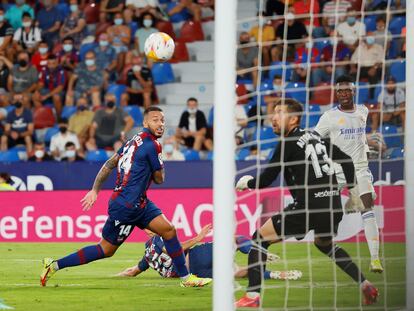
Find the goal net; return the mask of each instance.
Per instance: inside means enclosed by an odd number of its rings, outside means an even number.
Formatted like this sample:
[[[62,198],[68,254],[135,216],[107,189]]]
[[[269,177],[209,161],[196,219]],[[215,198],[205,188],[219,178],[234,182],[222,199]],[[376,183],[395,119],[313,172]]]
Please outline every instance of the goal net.
[[[215,230],[214,273],[214,310],[232,309],[233,304],[219,304],[216,297],[229,298],[224,293],[229,280],[220,276],[230,268],[226,262],[227,256],[232,256],[237,277],[233,278],[231,297],[236,301],[245,294],[248,281],[244,268],[248,268],[248,255],[239,252],[240,246],[249,246],[249,241],[241,239],[231,253],[224,250],[234,235],[251,238],[254,232],[272,216],[280,212],[293,200],[282,175],[265,189],[240,192],[234,197],[234,184],[241,176],[250,175],[259,178],[261,171],[267,167],[275,149],[286,138],[273,133],[272,120],[275,103],[281,99],[292,98],[300,102],[304,109],[300,128],[313,130],[322,114],[338,104],[335,90],[337,78],[344,75],[351,76],[355,82],[354,104],[368,107],[369,114],[365,131],[369,147],[369,167],[372,173],[376,196],[373,209],[379,230],[381,260],[384,272],[380,274],[369,272],[371,257],[365,236],[362,213],[344,214],[334,241],[347,251],[365,276],[380,292],[375,308],[379,310],[393,310],[406,308],[406,238],[404,192],[405,178],[404,171],[405,113],[406,93],[405,58],[406,42],[405,38],[406,12],[405,1],[358,0],[307,1],[239,0],[222,3],[216,2],[216,53],[215,142],[214,177]],[[362,310],[364,298],[359,285],[336,266],[335,262],[320,252],[313,244],[314,234],[311,230],[300,242],[291,237],[284,242],[271,245],[262,283],[260,310]],[[226,86],[228,98],[233,98],[236,109],[217,107],[231,104],[229,100],[221,104]],[[223,85],[222,74],[233,75],[235,83]],[[226,186],[222,176],[227,173],[233,175],[232,184]],[[235,207],[231,214],[221,209],[233,201]],[[346,189],[341,192],[343,206],[347,203],[349,195]],[[237,10],[235,26],[227,26],[232,24],[230,10]],[[225,164],[231,157],[236,163],[236,170]],[[343,135],[351,135],[355,129],[342,128]],[[225,61],[236,64],[235,68],[223,68]],[[237,48],[227,50],[235,40]],[[223,133],[230,130],[232,134],[223,138]],[[227,15],[227,19],[223,22],[220,16]]]

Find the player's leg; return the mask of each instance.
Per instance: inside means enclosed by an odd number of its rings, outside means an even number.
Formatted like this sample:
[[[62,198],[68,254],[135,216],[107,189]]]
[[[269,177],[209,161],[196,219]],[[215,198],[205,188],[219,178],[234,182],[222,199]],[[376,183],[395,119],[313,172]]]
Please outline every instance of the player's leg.
[[[332,237],[318,237],[316,236],[314,240],[315,246],[323,253],[332,259],[340,269],[350,276],[353,280],[359,284],[364,295],[365,304],[372,304],[376,302],[378,296],[378,292],[376,288],[366,279],[356,264],[352,260],[348,253],[338,245],[335,245],[332,240]]]

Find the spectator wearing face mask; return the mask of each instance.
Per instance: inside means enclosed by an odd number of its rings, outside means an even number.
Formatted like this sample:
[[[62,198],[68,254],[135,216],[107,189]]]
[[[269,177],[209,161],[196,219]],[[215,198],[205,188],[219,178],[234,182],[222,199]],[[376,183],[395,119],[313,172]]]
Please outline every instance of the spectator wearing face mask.
[[[76,134],[80,143],[81,147],[85,144],[89,137],[89,129],[92,124],[94,116],[94,112],[89,110],[88,109],[88,101],[84,98],[80,98],[77,102],[77,112],[70,117],[68,127],[69,131]]]
[[[273,79],[273,85],[272,89],[269,93],[268,95],[264,96],[264,102],[266,103],[267,111],[266,109],[267,113],[266,123],[269,125],[273,124],[272,123],[272,119],[276,102],[278,102],[283,96],[283,92],[284,86],[282,78],[283,77],[279,75],[275,75]],[[286,78],[289,79],[289,77]]]
[[[144,45],[147,38],[153,33],[158,32],[158,31],[154,26],[154,16],[150,13],[146,13],[144,14],[143,14],[140,20],[140,28],[136,31],[134,36],[135,38],[135,46],[138,50],[141,55],[144,56]]]
[[[16,189],[11,185],[13,185],[13,181],[10,175],[11,174],[9,174],[5,172],[1,172],[0,175],[0,191],[16,191]]]
[[[75,69],[79,61],[79,53],[77,49],[76,49],[74,45],[74,41],[72,37],[65,37],[62,41],[62,50],[57,53],[58,61],[59,63],[67,72],[72,73]]]
[[[246,32],[242,32],[239,37],[239,41],[240,45],[237,51],[237,72],[238,78],[243,79],[251,79],[255,87],[257,80],[257,74],[258,76],[257,70],[252,67],[258,66],[258,47],[250,45],[250,35]],[[245,70],[249,70],[248,72]]]
[[[40,102],[45,103],[52,101],[54,105],[57,115],[60,116],[62,109],[62,102],[64,94],[64,88],[67,82],[66,73],[63,67],[59,66],[57,58],[55,55],[49,55],[47,62],[47,66],[42,70],[39,77],[38,90],[40,97]]]
[[[184,161],[185,159],[184,155],[183,154],[180,150],[178,150],[174,137],[168,137],[164,142],[162,150],[162,156],[164,161]]]
[[[189,148],[199,151],[204,148],[209,151],[213,150],[213,143],[211,139],[207,134],[207,123],[206,118],[203,112],[198,109],[198,103],[197,99],[192,97],[187,100],[187,110],[182,113],[179,124],[176,130],[176,140],[181,144]]]
[[[81,156],[79,154],[75,144],[72,142],[67,142],[65,145],[65,150],[64,155],[61,160],[63,162],[69,162],[84,161],[84,158]]]
[[[107,32],[110,44],[114,48],[117,55],[117,71],[122,73],[123,66],[125,62],[125,56],[129,46],[131,39],[131,32],[130,28],[126,25],[124,23],[123,17],[122,13],[116,13],[114,17],[114,25],[108,28]]]
[[[386,30],[386,17],[384,16],[378,16],[376,20],[376,29],[373,33],[373,34],[375,38],[375,43],[381,46],[386,50],[388,50],[389,49],[392,38],[392,33],[388,30]]]
[[[36,68],[38,72],[40,72],[45,68],[47,67],[48,62],[48,58],[51,53],[49,53],[49,49],[48,45],[46,41],[41,41],[39,45],[38,50],[32,57],[32,65]]]
[[[295,44],[296,48],[295,57],[295,69],[292,75],[292,80],[296,82],[306,82],[308,71],[308,66],[310,66],[310,70],[311,78],[310,85],[313,86],[317,84],[321,81],[322,70],[322,66],[317,65],[320,61],[321,55],[320,51],[314,46],[311,38],[307,38],[306,43],[300,42]],[[307,57],[310,56],[310,59]]]
[[[117,54],[113,46],[110,44],[108,35],[106,33],[102,33],[99,37],[99,45],[95,47],[93,51],[95,52],[96,58],[96,63],[98,67],[104,69],[109,75],[115,72],[117,65]]]
[[[34,145],[34,152],[33,156],[29,157],[28,160],[29,161],[34,162],[38,162],[53,161],[54,159],[46,152],[45,145],[43,142],[36,142]]]
[[[9,8],[6,13],[6,18],[11,25],[15,30],[22,26],[22,17],[25,12],[29,13],[32,18],[34,18],[34,13],[33,8],[29,5],[25,4],[26,0],[14,0],[15,4],[12,4]]]
[[[72,142],[76,147],[77,151],[81,148],[76,134],[72,133],[68,131],[68,121],[65,119],[61,119],[59,122],[59,133],[55,134],[51,139],[50,147],[50,151],[56,160],[61,160],[64,155],[65,150],[65,146],[68,142]]]
[[[22,17],[23,19],[22,26],[18,28],[14,34],[13,39],[13,48],[18,52],[22,51],[26,51],[32,54],[37,50],[38,46],[42,39],[41,36],[41,29],[34,25],[32,16],[28,12],[24,12]]]
[[[86,22],[85,17],[83,13],[79,7],[78,0],[69,0],[70,8],[70,14],[66,18],[63,23],[62,27],[60,28],[59,35],[61,39],[69,36],[74,39],[74,43],[77,48],[79,47],[82,41],[86,36]]]
[[[143,106],[145,109],[152,105],[152,101],[155,97],[151,71],[146,65],[142,65],[142,60],[139,56],[133,59],[133,66],[127,73],[127,91],[128,101],[129,105],[136,105]]]
[[[349,8],[346,20],[338,25],[337,30],[337,34],[342,37],[343,42],[353,51],[356,47],[358,43],[360,37],[366,35],[366,27],[364,23],[360,22],[357,18],[357,12],[353,8]]]
[[[74,72],[69,79],[66,97],[66,104],[72,106],[79,98],[84,97],[92,102],[93,107],[101,107],[100,93],[103,87],[104,81],[104,71],[96,65],[96,59],[94,51],[88,51],[85,56],[85,61],[77,66]]]
[[[35,67],[31,66],[30,61],[29,54],[24,51],[18,54],[17,59],[17,64],[12,68],[12,73],[9,77],[8,82],[8,90],[14,93],[19,93],[23,94],[23,103],[25,107],[30,107],[30,102],[31,94],[35,91],[37,87],[38,77],[38,73]]]
[[[95,150],[98,148],[114,148],[116,151],[126,139],[126,134],[132,129],[134,122],[132,118],[125,111],[118,107],[116,107],[116,99],[115,95],[107,93],[105,97],[105,108],[97,111],[95,114],[92,124],[89,131],[89,139],[86,144],[87,150]]]
[[[125,0],[104,0],[100,2],[100,23],[105,22],[108,20],[113,20],[115,14],[118,13],[122,13],[124,6]]]
[[[33,147],[33,143],[32,138],[34,130],[33,117],[31,111],[28,109],[23,107],[23,103],[22,102],[23,98],[22,94],[14,94],[13,99],[13,104],[16,108],[8,113],[4,130],[4,133],[1,138],[1,150],[4,151],[8,149],[17,145],[25,145],[28,154],[30,155],[32,151]]]
[[[265,16],[259,12],[257,15],[259,19],[258,20],[259,24],[250,28],[249,35],[254,38],[256,42],[262,43],[262,63],[266,66],[270,64],[270,54],[271,42],[275,40],[275,31],[274,27],[270,24],[270,20],[267,20]]]
[[[44,8],[40,9],[37,15],[37,19],[39,27],[42,31],[42,36],[47,43],[50,49],[55,45],[59,38],[59,30],[62,24],[62,18],[61,14],[59,10],[55,5],[53,0],[43,0],[43,4]]]
[[[5,13],[4,9],[0,6],[0,54],[7,54],[8,56],[11,47],[12,39],[14,32],[13,28],[12,27],[8,22],[5,17]]]
[[[126,6],[131,9],[136,11],[135,12],[135,16],[139,18],[141,18],[145,13],[149,13],[156,17],[158,19],[162,19],[163,17],[159,7],[159,1],[157,0],[126,0]]]

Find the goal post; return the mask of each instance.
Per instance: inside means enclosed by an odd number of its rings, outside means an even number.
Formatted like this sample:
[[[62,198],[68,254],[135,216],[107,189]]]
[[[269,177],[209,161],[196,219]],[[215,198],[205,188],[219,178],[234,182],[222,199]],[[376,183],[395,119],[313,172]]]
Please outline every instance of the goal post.
[[[214,232],[213,261],[213,310],[218,311],[226,311],[233,310],[233,237],[235,228],[233,207],[235,203],[234,180],[236,169],[234,155],[235,146],[234,131],[235,127],[234,120],[236,97],[235,92],[236,70],[236,18],[237,0],[226,0],[224,1],[216,1],[215,8],[215,46],[214,61],[215,69],[214,78],[215,84],[214,107],[214,145],[213,192],[214,214],[213,218]]]

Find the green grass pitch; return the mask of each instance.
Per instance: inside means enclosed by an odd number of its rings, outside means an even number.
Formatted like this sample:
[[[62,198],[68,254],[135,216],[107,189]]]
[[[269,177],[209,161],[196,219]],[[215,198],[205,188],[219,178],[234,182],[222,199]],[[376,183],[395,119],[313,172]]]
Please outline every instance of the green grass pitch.
[[[156,311],[191,310],[211,310],[211,288],[180,288],[178,279],[162,279],[153,271],[149,271],[135,278],[117,278],[112,276],[124,268],[134,265],[142,255],[143,244],[125,243],[114,257],[79,267],[59,271],[49,282],[47,288],[41,288],[39,284],[39,275],[41,268],[40,259],[47,256],[58,258],[85,245],[76,243],[0,243],[0,297],[6,305],[13,307],[17,310],[33,311],[40,310],[152,310]],[[368,260],[364,259],[359,262],[367,278],[378,286],[381,296],[379,302],[373,307],[361,307],[359,290],[349,277],[332,265],[312,244],[300,243],[286,243],[285,246],[279,245],[271,247],[270,251],[282,255],[284,251],[287,260],[269,266],[269,270],[300,269],[303,273],[302,280],[289,282],[288,286],[282,281],[266,281],[266,288],[264,292],[264,310],[280,310],[284,308],[295,310],[377,310],[399,310],[405,305],[405,245],[401,243],[386,243],[383,251],[385,259],[385,273],[381,275],[368,272]],[[358,251],[357,244],[349,243],[340,243],[354,257],[359,252],[362,258],[367,257],[367,246],[361,243]],[[247,256],[239,253],[236,259],[239,265],[247,264]],[[241,287],[246,286],[247,280],[237,280]],[[242,295],[242,289],[236,292],[236,299]],[[333,285],[335,272],[338,286]],[[312,265],[308,264],[311,257]]]

